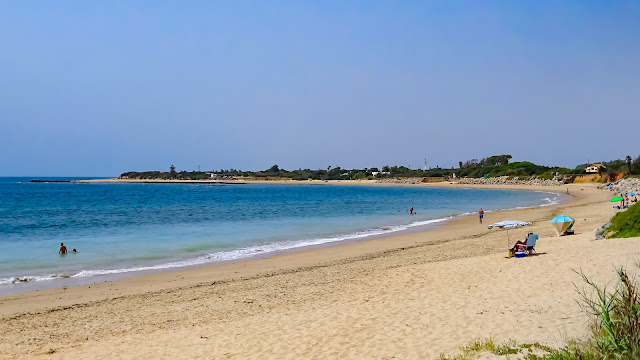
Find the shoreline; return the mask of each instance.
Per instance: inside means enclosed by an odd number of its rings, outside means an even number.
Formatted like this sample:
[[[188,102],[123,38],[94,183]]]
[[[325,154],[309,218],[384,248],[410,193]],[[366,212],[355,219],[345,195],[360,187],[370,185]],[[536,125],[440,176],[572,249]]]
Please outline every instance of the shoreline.
[[[110,283],[138,277],[157,274],[168,274],[200,269],[253,261],[258,260],[275,258],[289,254],[303,253],[314,250],[352,245],[372,241],[389,239],[409,234],[423,234],[446,226],[450,223],[470,217],[475,219],[475,214],[457,214],[437,222],[434,226],[418,227],[414,229],[409,228],[404,230],[368,236],[360,239],[349,239],[282,250],[253,257],[224,261],[199,264],[195,265],[147,271],[134,272],[128,276],[114,278],[109,275],[96,275],[101,279],[96,281],[82,281],[78,284],[72,283],[9,293],[0,295],[0,305],[2,302],[2,297],[46,290],[54,290],[64,288],[95,285],[103,282]],[[554,193],[564,195],[561,189],[557,186],[503,185],[486,185],[447,183],[440,182],[436,183],[419,183],[415,184],[401,183],[378,183],[372,180],[363,181],[353,180],[330,180],[326,182],[319,180],[308,181],[318,185],[388,186],[401,187],[410,187],[414,186],[427,187],[469,189],[509,190],[533,191]],[[218,181],[184,180],[162,180],[116,179],[97,179],[72,181],[76,183],[162,183],[190,184],[197,183],[218,183]],[[572,200],[573,196],[563,202],[549,205],[542,205],[520,208],[505,209],[493,211],[487,211],[486,214],[496,215],[515,211],[557,206]],[[256,180],[258,181],[240,182],[233,184],[269,184],[308,185],[306,181],[280,180],[275,181],[269,180]]]
[[[103,282],[112,282],[122,280],[127,278],[159,273],[171,273],[225,264],[280,256],[284,254],[299,252],[328,247],[333,247],[397,236],[402,234],[423,233],[444,226],[449,222],[464,216],[477,215],[469,212],[449,215],[439,218],[424,220],[398,226],[389,227],[400,227],[394,230],[382,225],[378,228],[372,228],[362,232],[350,233],[340,237],[331,237],[308,240],[315,243],[303,245],[296,243],[286,247],[264,252],[257,250],[252,254],[233,259],[211,260],[217,252],[179,260],[172,260],[168,259],[162,262],[138,265],[134,267],[83,270],[77,273],[61,275],[57,274],[29,275],[14,277],[13,284],[3,284],[4,289],[0,289],[0,296],[59,288],[91,285]],[[549,204],[493,210],[486,210],[487,214],[523,209],[558,205],[570,198],[559,191],[549,191],[549,189],[533,189],[529,186],[467,185],[454,184],[457,189],[488,189],[530,191],[560,195],[559,199],[555,197]],[[452,188],[450,183],[439,183],[401,184],[352,181],[343,182],[333,181],[322,185],[384,186],[408,187],[412,186],[446,188]],[[306,182],[281,182],[261,181],[257,184],[307,185]],[[147,181],[110,179],[119,182],[147,183]],[[93,183],[111,182],[104,179],[80,180]],[[201,183],[201,181],[185,181],[179,180],[175,183]],[[155,183],[168,183],[165,181],[159,181]]]
[[[579,242],[617,252],[613,244],[625,244],[623,250],[629,250],[629,239],[591,242],[594,229],[613,215],[613,210],[605,202],[609,194],[587,184],[573,184],[557,187],[525,187],[529,190],[563,193],[568,187],[575,196],[559,205],[485,213],[485,223],[500,221],[505,217],[533,222],[532,226],[512,231],[511,239],[519,238],[530,231],[540,234],[539,251],[550,255],[521,259],[504,259],[507,245],[505,232],[486,230],[486,224],[479,225],[475,216],[465,216],[449,221],[442,227],[424,232],[401,234],[355,243],[288,253],[272,257],[215,265],[180,271],[136,276],[114,282],[14,294],[0,297],[1,334],[9,336],[7,343],[20,344],[13,350],[0,345],[0,352],[9,351],[13,354],[37,354],[51,346],[61,355],[81,354],[80,350],[93,351],[127,335],[129,331],[158,335],[158,340],[149,339],[135,343],[139,346],[150,346],[172,338],[164,326],[140,324],[140,319],[153,319],[154,323],[169,321],[182,334],[193,326],[213,331],[224,324],[234,324],[250,333],[256,329],[248,324],[254,317],[263,320],[260,325],[277,332],[277,325],[267,318],[273,312],[287,311],[288,316],[319,315],[320,302],[345,314],[355,310],[348,300],[388,293],[395,283],[401,283],[445,269],[443,274],[458,273],[472,266],[479,269],[487,266],[487,261],[502,267],[510,268],[551,261],[569,248],[564,243]],[[560,212],[579,214],[577,225],[580,234],[556,239],[548,220]],[[210,317],[194,319],[191,323],[164,311],[159,302],[168,301],[189,314],[198,310],[188,305],[193,297],[206,302]],[[453,349],[473,339],[465,335],[429,348],[426,358],[441,351]],[[66,319],[77,315],[94,317],[89,323],[100,322],[105,329],[90,328],[73,330],[73,324]],[[444,288],[435,287],[439,277],[417,281],[421,289],[439,289],[434,293],[423,294],[425,299],[449,288],[456,289],[459,278]],[[403,313],[403,301],[416,300],[409,294],[402,295],[402,289],[396,289],[387,296],[400,296],[394,303],[386,303],[393,311]],[[117,315],[118,320],[127,323],[130,330],[121,330],[105,315],[121,305],[128,308],[123,310],[127,318]],[[67,334],[68,341],[43,328],[41,323],[54,320],[58,323],[56,331]],[[462,278],[496,273],[493,265],[483,271],[467,273]],[[446,319],[456,321],[435,303],[427,302],[424,309],[438,309]],[[474,286],[482,285],[489,292],[496,289],[485,287],[496,279],[484,279]],[[464,186],[459,187],[514,189],[514,186]],[[393,283],[380,287],[378,278],[395,278]],[[201,297],[212,291],[225,293],[222,297]],[[252,357],[252,351],[245,349],[236,358]],[[335,331],[341,322],[329,321],[326,325]],[[16,326],[27,326],[25,332],[15,333]],[[319,296],[311,299],[306,296],[308,291]],[[580,324],[572,323],[572,336]],[[475,328],[466,326],[465,331],[473,333]],[[345,353],[346,358],[359,358],[353,354]],[[405,271],[412,273],[410,277],[397,273]],[[505,299],[515,294],[499,293]],[[197,347],[197,339],[186,342]],[[637,251],[626,251],[626,256],[634,255]],[[256,302],[267,308],[263,309],[253,306]],[[82,340],[83,334],[89,334],[90,340]],[[602,250],[596,252],[588,256],[602,255]],[[38,333],[43,331],[48,335],[45,339]],[[351,326],[357,317],[346,322]],[[220,349],[234,347],[228,343]],[[592,261],[584,265],[593,266],[596,262]],[[569,257],[567,261],[583,260]],[[272,299],[267,303],[257,299]],[[570,306],[572,313],[580,311]],[[398,349],[397,354],[409,354]],[[223,315],[217,308],[226,309]],[[282,285],[289,289],[282,293]],[[417,274],[413,268],[422,269]],[[70,345],[79,340],[80,345]],[[312,346],[306,339],[303,343]]]
[[[56,278],[49,280],[44,280],[46,286],[39,287],[40,282],[29,282],[20,285],[32,286],[32,289],[22,290],[0,294],[0,305],[3,297],[46,291],[52,291],[77,287],[83,287],[105,283],[115,283],[129,279],[148,276],[178,273],[202,269],[213,268],[247,262],[276,258],[287,255],[302,254],[316,250],[340,247],[386,240],[393,241],[394,238],[412,234],[418,235],[427,233],[438,229],[446,228],[448,224],[470,218],[476,219],[476,214],[456,214],[445,218],[432,224],[407,228],[407,229],[357,238],[291,248],[239,259],[209,262],[176,267],[108,274],[101,274],[84,278]],[[399,183],[378,183],[374,181],[361,182],[356,180],[341,181],[337,180],[330,180],[326,182],[317,179],[317,185],[383,186],[406,187],[418,186],[423,187],[473,189],[534,191],[553,193],[567,196],[556,186],[500,185],[487,185],[444,183],[419,183],[415,184]],[[515,211],[558,206],[571,201],[575,197],[572,196],[555,204],[498,210],[485,212],[485,223],[489,214],[494,215],[507,214]],[[132,179],[92,179],[76,181],[91,183],[117,182],[130,183],[150,183],[144,180]],[[240,182],[236,184],[270,184],[293,185],[309,185],[303,181],[274,181],[267,180],[263,181]],[[151,181],[151,183],[182,183],[186,184],[203,183],[199,180],[186,180],[162,181]],[[64,281],[64,284],[57,284],[47,283],[51,282]],[[0,316],[6,315],[0,308]],[[486,229],[486,223],[482,225]],[[204,183],[212,183],[208,181]]]

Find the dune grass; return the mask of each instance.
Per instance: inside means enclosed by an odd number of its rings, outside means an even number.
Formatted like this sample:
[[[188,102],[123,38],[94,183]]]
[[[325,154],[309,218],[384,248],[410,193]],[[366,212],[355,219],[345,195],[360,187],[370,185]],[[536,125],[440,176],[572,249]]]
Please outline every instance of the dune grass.
[[[548,353],[554,350],[538,343],[531,344],[519,343],[514,340],[510,340],[500,343],[496,343],[493,339],[489,338],[484,340],[478,339],[467,345],[460,347],[460,353],[450,357],[443,354],[440,355],[439,360],[472,360],[477,358],[480,354],[489,353],[500,356],[520,355],[521,360],[522,359],[532,360],[543,359],[536,354],[536,352]]]

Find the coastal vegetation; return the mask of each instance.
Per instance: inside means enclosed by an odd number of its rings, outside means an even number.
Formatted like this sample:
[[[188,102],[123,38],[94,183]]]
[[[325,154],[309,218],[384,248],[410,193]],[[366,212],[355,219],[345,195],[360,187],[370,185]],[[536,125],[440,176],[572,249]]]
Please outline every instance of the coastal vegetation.
[[[177,172],[175,166],[171,165],[169,172],[159,171],[151,171],[139,172],[133,171],[122,173],[120,178],[138,179],[183,180],[202,180],[214,178],[258,178],[304,180],[352,180],[382,178],[439,178],[468,177],[472,178],[505,176],[514,177],[536,177],[544,179],[551,179],[557,176],[568,177],[585,174],[585,167],[589,164],[581,164],[572,169],[563,167],[539,165],[528,161],[510,162],[512,155],[504,154],[458,162],[458,167],[444,168],[439,167],[424,169],[412,169],[406,166],[400,165],[350,169],[344,169],[339,166],[329,166],[325,169],[308,169],[286,170],[276,164],[265,170],[257,171],[246,171],[234,169],[226,169],[207,171],[183,171]],[[633,175],[640,175],[640,155],[634,160],[628,156],[624,159],[602,162],[601,173],[613,174],[622,173]]]
[[[623,238],[636,237],[640,236],[640,206],[636,204],[632,205],[625,211],[618,212],[611,220],[611,224],[607,230],[612,234],[608,237],[617,238]]]

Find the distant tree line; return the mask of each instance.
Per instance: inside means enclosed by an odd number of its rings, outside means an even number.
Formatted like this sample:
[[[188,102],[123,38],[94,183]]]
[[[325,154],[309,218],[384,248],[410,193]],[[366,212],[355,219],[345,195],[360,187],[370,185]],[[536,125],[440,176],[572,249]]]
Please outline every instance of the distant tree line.
[[[585,174],[585,167],[589,164],[581,164],[572,169],[561,167],[552,167],[540,165],[525,161],[510,163],[511,155],[505,154],[492,156],[485,158],[460,161],[457,168],[442,168],[438,167],[426,170],[420,169],[411,169],[405,166],[393,166],[385,165],[380,168],[344,169],[338,166],[329,166],[325,169],[308,169],[286,170],[281,168],[276,164],[265,170],[259,171],[245,171],[233,169],[223,169],[206,172],[202,171],[176,171],[175,166],[171,165],[168,172],[156,171],[137,172],[133,171],[121,174],[121,178],[139,179],[188,180],[201,180],[210,179],[212,172],[217,177],[229,178],[238,177],[269,178],[278,178],[298,180],[351,180],[393,177],[440,177],[449,178],[454,176],[459,177],[486,177],[509,176],[520,177],[535,176],[543,178],[551,178],[556,175],[578,175]],[[625,159],[602,162],[605,166],[600,172],[615,173],[623,172],[627,174],[640,175],[640,156],[633,159],[629,155]]]

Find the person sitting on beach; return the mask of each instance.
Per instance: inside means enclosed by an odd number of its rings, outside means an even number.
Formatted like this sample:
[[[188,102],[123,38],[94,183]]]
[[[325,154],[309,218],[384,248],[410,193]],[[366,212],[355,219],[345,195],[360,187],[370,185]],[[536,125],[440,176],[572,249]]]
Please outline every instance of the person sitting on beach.
[[[59,254],[63,254],[63,255],[67,253],[67,250],[66,245],[65,247],[63,243],[62,242],[59,250]]]
[[[510,250],[510,251],[514,253],[519,250],[526,249],[527,241],[530,235],[532,235],[532,233],[529,233],[525,238],[524,242],[522,241],[517,241],[514,245]]]

